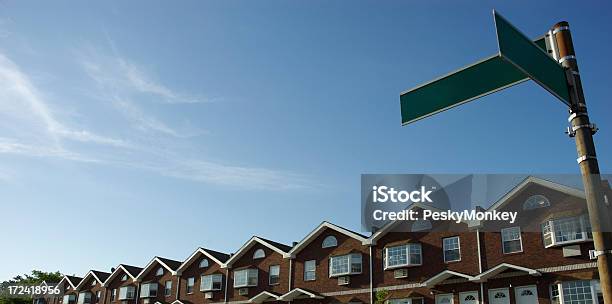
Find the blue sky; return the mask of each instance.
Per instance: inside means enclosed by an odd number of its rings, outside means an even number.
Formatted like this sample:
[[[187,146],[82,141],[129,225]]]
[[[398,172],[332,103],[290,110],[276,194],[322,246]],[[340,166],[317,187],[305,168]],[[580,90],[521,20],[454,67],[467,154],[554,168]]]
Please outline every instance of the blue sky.
[[[462,3],[441,1],[304,1],[116,2],[103,3],[0,1],[0,225],[6,250],[0,251],[0,280],[35,269],[82,275],[89,269],[107,270],[119,263],[144,265],[155,255],[184,260],[198,245],[231,253],[254,234],[287,243],[299,240],[324,219],[359,230],[359,182],[361,173],[578,173],[574,143],[563,132],[567,124],[566,107],[534,83],[525,83],[406,127],[400,127],[399,92],[496,52],[496,45],[491,10],[495,8],[532,38],[541,35],[558,20],[570,21],[592,120],[601,128],[596,138],[602,172],[610,172],[612,149],[612,109],[609,96],[612,38],[607,32],[612,4],[604,1],[551,3],[468,1]]]

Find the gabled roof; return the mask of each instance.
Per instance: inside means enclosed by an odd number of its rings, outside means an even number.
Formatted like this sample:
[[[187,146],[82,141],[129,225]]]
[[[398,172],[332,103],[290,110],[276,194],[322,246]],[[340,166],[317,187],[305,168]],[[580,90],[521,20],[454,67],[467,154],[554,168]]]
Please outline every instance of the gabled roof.
[[[152,270],[153,266],[157,263],[173,274],[171,275],[176,275],[176,270],[180,267],[181,263],[180,261],[173,260],[156,256],[147,264],[135,278],[134,280],[136,281],[140,281],[148,272]]]
[[[74,276],[64,275],[63,277],[58,284],[58,285],[62,283],[64,280],[68,282],[70,286],[74,289],[76,289],[76,287],[82,280],[82,278]]]
[[[375,245],[377,240],[378,240],[392,230],[392,228],[405,221],[399,220],[394,220],[396,221],[391,221],[386,224],[380,229],[374,233],[367,239],[366,244],[371,245]],[[406,210],[411,210],[417,208],[430,210],[439,212],[444,211],[432,206],[423,204],[418,202],[415,202],[409,206]]]
[[[119,264],[116,268],[105,281],[103,285],[106,287],[110,282],[122,272],[123,272],[129,276],[132,280],[135,280],[136,276],[142,271],[142,268],[134,266]]]
[[[324,297],[320,295],[310,291],[300,288],[295,288],[290,291],[286,293],[279,297],[279,300],[284,301],[292,301],[296,299],[303,298],[317,299],[321,299]]]
[[[274,300],[274,301],[279,300],[280,296],[277,294],[271,292],[265,291],[260,292],[260,293],[253,297],[248,300],[249,303],[254,303],[259,304],[265,302],[265,301]]]
[[[444,270],[422,283],[424,287],[432,287],[450,278],[455,276],[463,278],[470,280],[474,280],[474,277],[469,275],[449,270]]]
[[[230,258],[230,255],[212,250],[200,247],[189,257],[185,260],[177,270],[177,274],[179,275],[188,267],[202,255],[206,256],[207,258],[212,260],[216,263],[221,266]]]
[[[99,271],[94,270],[90,270],[86,275],[79,283],[76,287],[77,290],[80,290],[86,282],[88,278],[93,277],[99,284],[103,285],[106,280],[110,275],[110,273]]]
[[[225,268],[232,265],[235,261],[239,259],[244,253],[255,245],[260,244],[280,254],[285,258],[289,258],[290,256],[288,252],[292,249],[290,246],[269,240],[256,236],[254,236],[246,242],[241,248],[224,263],[222,267]]]
[[[531,184],[535,184],[567,194],[573,196],[585,199],[585,195],[583,191],[567,186],[557,183],[533,176],[529,176],[520,183],[490,206],[487,210],[496,210],[504,206],[525,188]]]
[[[355,232],[333,224],[326,221],[324,221],[297,244],[288,252],[293,257],[297,253],[303,249],[310,243],[316,239],[325,229],[331,229],[338,232],[357,240],[361,242],[365,245],[368,237],[364,235]]]
[[[537,270],[521,266],[511,264],[507,263],[502,263],[474,277],[472,281],[480,282],[484,282],[493,277],[507,270],[515,270],[525,272],[532,276],[541,276],[541,273]]]

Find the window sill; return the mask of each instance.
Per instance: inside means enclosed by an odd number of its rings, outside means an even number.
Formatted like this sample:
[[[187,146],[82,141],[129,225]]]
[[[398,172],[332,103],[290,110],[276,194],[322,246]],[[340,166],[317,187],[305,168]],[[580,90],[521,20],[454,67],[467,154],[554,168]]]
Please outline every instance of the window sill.
[[[509,256],[522,254],[525,252],[523,251],[517,251],[515,252],[511,252],[507,253],[503,252],[504,256]]]
[[[444,261],[445,264],[450,264],[457,263],[461,262],[461,259],[457,260],[449,261]]]
[[[422,266],[422,264],[405,264],[403,265],[397,265],[386,267],[384,268],[385,272],[387,270],[393,270],[401,268],[416,267]]]
[[[544,246],[544,248],[552,248],[561,247],[569,245],[585,243],[592,242],[594,241],[591,239],[580,239],[578,240],[566,241],[554,243],[550,245]]]

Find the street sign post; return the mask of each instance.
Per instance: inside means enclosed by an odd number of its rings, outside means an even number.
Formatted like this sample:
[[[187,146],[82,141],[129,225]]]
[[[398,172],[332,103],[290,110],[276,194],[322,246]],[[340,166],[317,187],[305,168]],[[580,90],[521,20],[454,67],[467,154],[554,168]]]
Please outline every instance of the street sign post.
[[[612,233],[604,228],[609,222],[601,188],[601,179],[593,137],[598,128],[590,123],[568,22],[561,22],[555,25],[542,40],[532,42],[515,27],[494,11],[494,16],[498,41],[499,53],[460,70],[402,93],[400,97],[402,124],[407,124],[500,90],[529,79],[532,79],[569,107],[570,112],[568,134],[575,139],[578,156],[577,161],[581,171],[597,261],[600,284],[605,304],[612,304]]]

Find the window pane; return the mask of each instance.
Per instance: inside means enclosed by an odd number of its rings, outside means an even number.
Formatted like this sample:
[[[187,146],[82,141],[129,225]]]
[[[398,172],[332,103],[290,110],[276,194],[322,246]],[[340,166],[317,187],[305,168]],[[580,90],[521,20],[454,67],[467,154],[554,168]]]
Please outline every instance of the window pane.
[[[590,281],[573,281],[571,282],[566,282],[562,283],[563,295],[563,304],[593,304]]]
[[[450,237],[452,238],[447,238],[443,239],[443,243],[444,259],[445,262],[454,261],[456,261],[460,260],[460,250],[459,237]]]
[[[405,265],[408,263],[407,252],[407,245],[403,245],[399,246],[391,247],[387,248],[387,266],[390,267],[390,266]]]
[[[350,256],[347,255],[343,256],[330,257],[331,267],[331,273],[332,275],[343,274],[347,274],[349,271],[349,257]]]
[[[304,280],[307,281],[315,280],[316,278],[316,261],[314,260],[308,260],[310,261],[306,261],[304,265]]]

